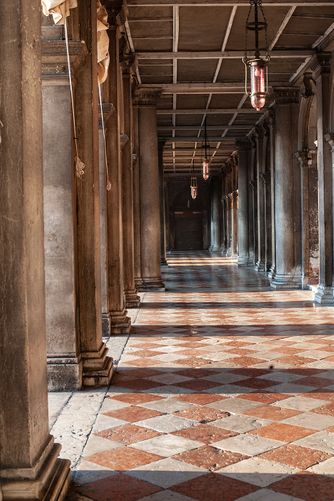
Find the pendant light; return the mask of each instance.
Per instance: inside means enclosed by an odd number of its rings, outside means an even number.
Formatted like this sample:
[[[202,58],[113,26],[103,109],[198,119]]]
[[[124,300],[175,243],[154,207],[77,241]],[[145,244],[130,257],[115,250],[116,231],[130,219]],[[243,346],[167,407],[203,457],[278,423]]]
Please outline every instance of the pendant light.
[[[190,184],[190,189],[191,197],[193,200],[197,198],[198,192],[197,178],[195,174],[194,165],[194,159],[192,159],[192,164]]]
[[[262,0],[250,0],[250,6],[246,22],[246,33],[245,54],[243,60],[245,67],[245,91],[250,97],[252,107],[259,111],[265,106],[266,98],[268,94],[268,65],[270,58],[267,39],[267,23],[262,6]],[[254,38],[253,55],[248,57],[248,32],[254,32]],[[264,47],[260,47],[260,38],[264,39]],[[250,92],[248,88],[248,78],[250,81]],[[261,32],[263,32],[263,37],[259,37]]]
[[[203,170],[203,178],[205,181],[208,180],[209,176],[209,169],[208,150],[209,148],[207,140],[207,121],[205,116],[204,127],[204,157],[202,166]]]

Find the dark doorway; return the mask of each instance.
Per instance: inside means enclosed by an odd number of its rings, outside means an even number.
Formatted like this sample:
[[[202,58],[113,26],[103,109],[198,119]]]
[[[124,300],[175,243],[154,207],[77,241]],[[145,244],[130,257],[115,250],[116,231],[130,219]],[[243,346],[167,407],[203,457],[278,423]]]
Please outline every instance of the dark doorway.
[[[194,250],[203,250],[203,217],[202,212],[183,211],[183,212],[175,212],[175,249],[179,251]]]

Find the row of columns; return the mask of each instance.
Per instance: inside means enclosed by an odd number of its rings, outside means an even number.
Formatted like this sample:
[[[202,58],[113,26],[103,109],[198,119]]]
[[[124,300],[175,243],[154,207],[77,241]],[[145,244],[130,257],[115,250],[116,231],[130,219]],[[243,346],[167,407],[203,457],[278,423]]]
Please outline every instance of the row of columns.
[[[267,273],[270,278],[272,287],[278,289],[300,288],[315,284],[310,263],[310,256],[314,256],[319,248],[319,279],[314,301],[324,304],[333,304],[333,177],[332,168],[334,145],[333,134],[329,133],[331,86],[330,54],[320,54],[314,57],[311,65],[317,109],[316,116],[316,151],[308,148],[298,151],[298,119],[301,100],[310,96],[300,97],[300,89],[295,87],[275,89],[275,103],[271,110],[249,139],[237,142],[238,154],[238,188],[239,196],[238,225],[238,265],[253,265],[258,271]]]
[[[4,21],[0,36],[2,63],[0,68],[1,90],[0,150],[2,162],[0,171],[1,299],[1,362],[0,499],[64,499],[69,483],[69,461],[59,459],[60,447],[49,433],[47,390],[72,390],[87,386],[109,385],[114,366],[101,334],[128,333],[131,325],[125,308],[139,306],[138,289],[163,288],[160,273],[160,211],[156,103],[159,91],[147,93],[136,87],[129,58],[121,59],[122,24],[120,17],[123,2],[107,1],[109,13],[110,61],[109,77],[102,90],[104,105],[99,128],[96,38],[96,2],[81,2],[71,16],[69,50],[72,70],[78,152],[74,148],[71,97],[62,28],[43,21],[43,40],[41,36],[40,0],[33,0],[27,5],[18,0],[0,4],[0,16]],[[84,175],[77,178],[74,166],[76,153],[84,163]],[[108,165],[111,190],[106,191],[106,170]],[[101,119],[105,120],[106,149]],[[25,83],[13,87],[14,81]]]

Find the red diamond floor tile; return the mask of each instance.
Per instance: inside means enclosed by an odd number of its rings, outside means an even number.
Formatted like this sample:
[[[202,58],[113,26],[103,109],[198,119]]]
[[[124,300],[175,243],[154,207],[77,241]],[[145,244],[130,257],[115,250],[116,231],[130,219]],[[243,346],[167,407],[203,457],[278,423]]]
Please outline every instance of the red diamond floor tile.
[[[166,292],[146,292],[143,297],[143,303],[94,429],[88,440],[87,451],[78,467],[81,474],[88,470],[87,475],[78,476],[76,489],[81,495],[96,501],[140,501],[144,498],[161,501],[165,499],[208,501],[232,501],[243,497],[250,500],[293,497],[306,501],[334,501],[334,480],[329,476],[312,473],[314,466],[319,471],[329,471],[329,464],[334,458],[334,445],[328,442],[334,431],[334,342],[333,307],[313,308],[312,291],[272,291],[266,278],[247,268],[238,268],[231,258],[211,257],[205,253],[172,255],[165,271]],[[261,497],[263,484],[269,493],[267,498]]]

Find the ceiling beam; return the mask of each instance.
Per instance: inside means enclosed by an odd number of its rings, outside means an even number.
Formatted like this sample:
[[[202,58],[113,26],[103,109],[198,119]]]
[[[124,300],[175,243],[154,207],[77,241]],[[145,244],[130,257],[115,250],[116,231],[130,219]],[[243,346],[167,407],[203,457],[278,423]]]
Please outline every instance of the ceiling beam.
[[[218,131],[227,129],[240,130],[248,130],[254,125],[252,124],[244,124],[240,125],[236,124],[238,125],[221,125],[207,126],[207,130],[210,131]],[[158,131],[162,132],[175,130],[176,131],[181,131],[198,130],[199,126],[195,125],[167,126],[161,125],[163,126],[158,126]],[[207,139],[210,139],[209,135]]]
[[[239,94],[244,92],[244,84],[239,82],[223,83],[218,83],[214,84],[205,82],[203,83],[188,83],[166,84],[144,84],[139,87],[145,89],[155,88],[155,89],[159,88],[162,94],[204,94],[208,93],[219,94]]]
[[[173,138],[169,136],[160,136],[158,141],[171,142],[175,143],[178,142],[186,143],[191,142],[195,142],[202,141],[202,139],[200,139],[196,136],[181,137],[179,136]],[[222,142],[226,143],[224,138],[223,142],[221,136],[216,136],[214,137],[209,137],[208,139],[208,143],[213,143]],[[235,143],[234,142],[234,138],[227,138],[227,141],[231,144]]]
[[[136,54],[139,59],[155,59],[159,60],[164,59],[186,59],[190,60],[197,59],[242,59],[244,56],[244,51],[235,50],[223,51],[158,51],[138,51]],[[316,52],[311,49],[290,49],[278,50],[279,49],[271,51],[270,55],[272,59],[279,58],[277,59],[301,58],[305,58],[314,54]]]
[[[240,108],[242,109],[234,108],[220,108],[218,109],[169,109],[171,110],[165,109],[157,109],[157,115],[169,115],[173,114],[184,115],[200,115],[204,114],[211,115],[230,114],[234,114],[237,110],[239,114],[259,114],[263,111],[258,112],[252,108]]]
[[[214,6],[224,6],[228,7],[235,6],[240,6],[249,7],[249,1],[245,0],[211,0],[207,1],[203,0],[133,0],[127,0],[127,6],[129,7],[133,6],[150,7],[173,6],[189,6],[187,7],[203,6],[207,7]],[[324,0],[320,1],[310,0],[264,0],[261,6],[276,7],[286,6],[288,7],[292,6],[301,7],[315,7],[328,6],[333,7],[333,0]]]

